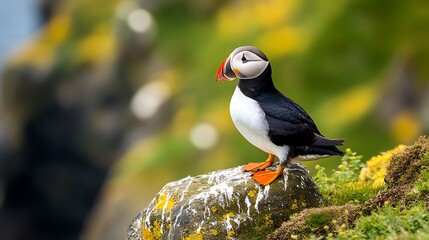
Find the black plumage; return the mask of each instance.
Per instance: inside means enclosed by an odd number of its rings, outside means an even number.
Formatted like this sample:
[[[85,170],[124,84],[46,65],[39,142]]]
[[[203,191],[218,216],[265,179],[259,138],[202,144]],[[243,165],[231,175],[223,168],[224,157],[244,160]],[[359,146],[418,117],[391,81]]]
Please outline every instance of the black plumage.
[[[313,159],[335,155],[341,155],[345,154],[336,147],[342,145],[345,140],[335,140],[324,137],[320,132],[314,122],[304,109],[276,89],[271,78],[271,65],[264,53],[255,47],[245,46],[236,49],[222,62],[217,71],[216,76],[217,81],[230,81],[238,78],[239,82],[230,102],[230,111],[233,122],[237,129],[250,143],[269,154],[266,162],[250,162],[241,168],[246,171],[254,171],[252,178],[263,185],[268,185],[280,176],[291,159]],[[267,170],[273,163],[276,155],[279,159],[280,163],[275,171]]]
[[[290,152],[288,158],[293,158],[298,156],[315,155],[325,156],[326,155],[343,155],[344,153],[336,147],[343,144],[344,140],[334,140],[326,138],[321,134],[313,120],[305,110],[289,98],[284,95],[275,88],[271,76],[271,67],[269,64],[264,72],[256,78],[250,79],[239,80],[238,86],[243,94],[248,97],[257,101],[259,105],[265,114],[265,118],[269,126],[268,136],[273,143],[279,146],[286,145],[290,147]]]

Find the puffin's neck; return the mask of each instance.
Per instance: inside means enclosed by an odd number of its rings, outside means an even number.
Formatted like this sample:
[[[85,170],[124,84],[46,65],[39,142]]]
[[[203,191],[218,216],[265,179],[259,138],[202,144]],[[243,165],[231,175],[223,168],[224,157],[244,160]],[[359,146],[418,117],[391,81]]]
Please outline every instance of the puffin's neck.
[[[273,92],[277,91],[273,83],[271,76],[271,70],[270,63],[262,74],[255,78],[251,79],[239,79],[238,86],[243,94],[253,99],[257,99],[263,95]]]

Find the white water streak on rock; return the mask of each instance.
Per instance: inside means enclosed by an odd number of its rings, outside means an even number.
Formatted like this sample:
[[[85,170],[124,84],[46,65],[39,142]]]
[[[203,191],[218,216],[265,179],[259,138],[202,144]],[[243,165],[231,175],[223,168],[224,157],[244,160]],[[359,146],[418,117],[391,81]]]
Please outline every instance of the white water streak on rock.
[[[188,228],[199,233],[208,227],[215,229],[224,237],[228,236],[228,232],[236,230],[261,216],[265,216],[267,212],[274,215],[278,212],[283,210],[288,214],[290,210],[284,208],[284,203],[289,200],[272,202],[266,200],[275,195],[287,199],[290,194],[284,194],[282,189],[296,192],[313,182],[308,180],[308,172],[297,167],[288,168],[283,175],[283,179],[265,187],[261,187],[250,177],[251,173],[243,172],[240,167],[233,169],[215,172],[195,177],[188,177],[166,185],[152,202],[142,216],[144,226],[148,229],[153,229],[152,225],[155,218],[161,224],[160,229],[164,239],[177,239],[183,230]],[[175,202],[170,210],[169,202]],[[160,201],[155,201],[161,197],[164,198]],[[316,193],[311,199],[318,197]]]
[[[270,185],[268,185],[264,187],[264,192],[263,190],[264,198],[264,199],[268,199],[267,198],[269,194],[270,189]]]
[[[250,213],[251,203],[249,199],[249,196],[246,196],[245,201],[247,208],[247,215],[249,219],[250,217]]]
[[[162,218],[161,224],[161,228],[160,230],[162,234],[163,232],[164,226],[164,222],[166,222],[166,220],[170,220],[165,217],[169,218],[169,214],[167,217],[166,210],[167,209],[169,202],[170,198],[172,198],[173,193],[171,192],[167,192],[166,197],[163,208],[162,207],[162,211],[161,220]]]
[[[305,187],[305,179],[302,175],[300,178],[301,180],[300,184],[302,189],[306,188]]]
[[[202,227],[205,222],[204,220],[202,221],[201,221],[196,231],[197,232],[201,232]]]
[[[174,220],[173,225],[175,227],[178,227],[179,226],[178,221],[179,220],[181,215],[183,214],[183,210],[185,206],[186,205],[182,205],[180,208],[180,209]],[[170,228],[168,236],[170,237],[167,239],[171,239],[171,235],[173,232],[173,227],[171,228]]]
[[[229,186],[228,185],[228,184],[224,182],[210,188],[208,192],[208,194],[213,195],[220,196],[222,202],[224,206],[229,206],[229,203],[232,199],[234,191],[233,187]]]
[[[208,175],[208,184],[212,184],[215,179],[216,181],[216,183],[218,183],[218,179],[216,178],[220,177],[218,175],[220,174],[216,174],[215,172]]]
[[[192,179],[189,175],[188,177],[183,180],[187,180],[188,182],[188,183],[185,188],[181,191],[180,201],[183,201],[184,198],[186,193],[189,191],[189,188],[193,182],[193,177]]]
[[[240,200],[238,197],[237,200],[238,213],[241,213],[241,209]]]
[[[235,218],[234,217],[234,221],[237,225],[238,228],[242,222],[242,220],[240,216]]]
[[[148,210],[150,209],[146,210],[148,213],[146,215],[145,220],[145,224],[146,226],[150,226],[151,222],[150,224],[150,218],[153,211],[155,211],[155,210],[153,207],[152,209]],[[155,198],[151,201],[150,205],[155,205],[156,198]]]
[[[232,227],[230,220],[231,222],[231,219],[229,215],[226,215],[225,226],[226,226],[226,230],[229,231],[233,229],[233,225]]]
[[[259,202],[262,200],[263,196],[263,192],[261,191],[261,187],[257,188],[259,189],[258,192],[254,207],[255,207],[255,209],[259,214]]]
[[[255,209],[259,214],[259,204],[262,199],[267,199],[269,193],[270,187],[270,185],[266,185],[268,186],[260,187],[258,188],[258,192],[254,207],[255,207]]]
[[[238,167],[229,172],[228,173],[219,171],[210,173],[208,176],[208,184],[212,184],[214,182],[217,184],[219,184],[225,181],[225,179],[231,179],[231,177],[235,177],[237,181],[243,181],[241,168],[239,167]]]
[[[288,183],[289,171],[285,172],[287,173],[283,172],[284,182],[284,189],[286,192],[288,185]]]

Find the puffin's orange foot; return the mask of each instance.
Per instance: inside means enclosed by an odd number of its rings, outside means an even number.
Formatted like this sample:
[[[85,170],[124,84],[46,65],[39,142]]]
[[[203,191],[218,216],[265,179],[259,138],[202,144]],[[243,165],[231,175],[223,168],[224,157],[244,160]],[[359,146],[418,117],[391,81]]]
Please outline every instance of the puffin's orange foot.
[[[272,164],[267,162],[263,162],[255,163],[251,162],[251,163],[246,164],[242,166],[242,170],[246,171],[250,171],[254,172],[260,170],[262,170],[270,166]]]
[[[243,165],[242,170],[247,171],[251,171],[256,172],[254,171],[262,170],[270,166],[271,166],[274,161],[275,156],[271,154],[270,154],[268,158],[265,162],[259,162],[255,163],[253,162]]]
[[[264,186],[268,185],[271,183],[281,175],[283,171],[284,167],[280,166],[275,171],[271,171],[263,170],[255,172],[252,176],[252,178],[260,184]]]

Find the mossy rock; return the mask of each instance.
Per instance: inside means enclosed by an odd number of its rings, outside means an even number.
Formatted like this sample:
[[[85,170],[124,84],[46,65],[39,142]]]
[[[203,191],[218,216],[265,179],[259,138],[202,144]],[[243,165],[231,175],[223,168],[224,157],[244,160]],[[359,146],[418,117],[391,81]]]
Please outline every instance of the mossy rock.
[[[283,171],[283,176],[268,186],[262,187],[251,178],[251,173],[243,172],[240,167],[218,171],[194,177],[188,177],[178,181],[167,184],[157,195],[149,205],[137,217],[129,229],[127,239],[226,239],[230,238],[237,239],[263,239],[275,229],[279,227],[284,220],[308,207],[319,207],[322,203],[322,197],[307,170],[299,164],[292,164]]]
[[[349,222],[350,213],[354,211],[356,207],[349,205],[343,206],[333,206],[321,208],[317,208],[307,209],[303,211],[298,215],[294,217],[289,221],[286,222],[279,228],[273,233],[269,235],[268,239],[276,240],[297,239],[304,239],[311,234],[319,236],[326,235],[327,232],[331,231],[344,224]]]
[[[408,146],[405,150],[400,153],[393,156],[390,164],[388,167],[386,176],[385,181],[389,187],[407,184],[415,182],[420,175],[420,171],[425,167],[429,167],[429,137],[423,136],[418,139],[413,146]]]
[[[386,187],[375,196],[361,204],[347,204],[339,206],[327,206],[319,208],[306,209],[282,224],[282,226],[268,236],[268,239],[278,240],[297,239],[306,239],[313,235],[313,239],[323,239],[327,237],[342,239],[348,239],[347,231],[352,231],[356,226],[356,222],[365,223],[369,226],[372,226],[371,220],[363,219],[383,210],[387,212],[391,211],[390,208],[400,212],[403,210],[407,212],[410,206],[417,208],[422,207],[427,209],[429,198],[429,138],[424,136],[419,138],[414,145],[408,146],[401,152],[392,156],[392,159],[387,169],[387,174],[385,179]],[[409,236],[405,239],[424,239],[411,235],[419,229],[416,228],[407,233],[404,228],[395,236]],[[351,235],[360,239],[368,239],[367,235]],[[425,225],[427,220],[423,219],[416,220],[421,225]],[[396,234],[388,225],[386,232],[390,231],[394,234]],[[402,239],[402,237],[392,237],[392,239]],[[380,229],[383,229],[384,225],[380,224]],[[358,230],[359,234],[366,231]],[[423,231],[428,231],[429,237],[429,229]]]

